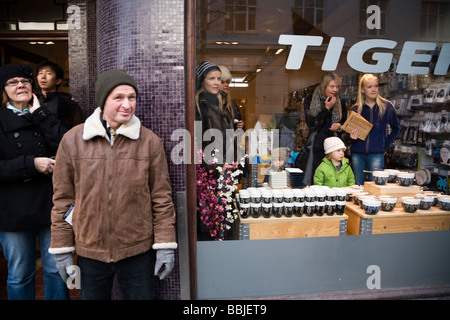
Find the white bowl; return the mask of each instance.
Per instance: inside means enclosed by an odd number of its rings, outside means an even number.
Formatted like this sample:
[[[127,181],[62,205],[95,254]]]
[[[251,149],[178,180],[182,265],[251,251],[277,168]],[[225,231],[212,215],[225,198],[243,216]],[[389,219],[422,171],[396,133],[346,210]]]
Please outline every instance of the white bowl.
[[[385,178],[389,177],[389,173],[384,171],[374,171],[373,174],[373,176],[380,177],[385,177]]]

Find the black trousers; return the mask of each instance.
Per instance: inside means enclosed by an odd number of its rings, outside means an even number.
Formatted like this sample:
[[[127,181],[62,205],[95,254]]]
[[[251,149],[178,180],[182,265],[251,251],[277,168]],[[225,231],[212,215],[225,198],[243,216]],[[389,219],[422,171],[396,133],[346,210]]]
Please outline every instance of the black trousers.
[[[107,263],[79,256],[77,259],[77,263],[80,269],[81,274],[80,278],[81,285],[80,292],[82,300],[111,300],[112,287],[114,276],[117,275],[117,280],[124,299],[129,300],[152,300],[154,291],[154,280],[155,252],[152,250],[117,262]]]

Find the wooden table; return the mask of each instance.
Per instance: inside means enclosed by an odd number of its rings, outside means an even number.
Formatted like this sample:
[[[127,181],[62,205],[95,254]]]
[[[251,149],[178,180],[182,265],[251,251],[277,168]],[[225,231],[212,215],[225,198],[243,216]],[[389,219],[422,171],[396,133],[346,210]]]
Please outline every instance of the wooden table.
[[[347,227],[347,233],[350,235],[357,235],[380,234],[391,233],[414,232],[429,231],[450,230],[450,211],[445,211],[441,210],[437,207],[432,207],[428,210],[418,210],[414,213],[408,213],[404,211],[402,207],[397,207],[391,212],[380,211],[375,215],[367,215],[361,207],[350,202],[348,202],[344,213],[348,216]]]
[[[249,217],[244,219],[239,217],[239,240],[274,239],[299,238],[315,237],[344,236],[347,234],[347,215],[335,215],[331,216],[325,215],[321,216],[283,217],[278,218],[274,217],[267,218],[261,217],[257,218]]]

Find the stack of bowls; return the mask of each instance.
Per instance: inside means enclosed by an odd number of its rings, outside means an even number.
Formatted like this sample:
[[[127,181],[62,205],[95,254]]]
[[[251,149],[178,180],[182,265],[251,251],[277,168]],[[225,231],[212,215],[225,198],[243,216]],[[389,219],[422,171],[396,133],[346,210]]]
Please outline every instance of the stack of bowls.
[[[377,214],[381,207],[381,201],[374,199],[364,199],[363,202],[363,208],[366,214],[370,215],[374,215]]]
[[[361,196],[365,196],[369,194],[368,192],[356,192],[358,193],[353,193],[352,195],[353,203],[356,205],[360,205],[359,201],[359,197]]]
[[[419,209],[424,210],[426,210],[430,209],[433,204],[434,200],[434,198],[430,197],[422,197],[418,198],[420,202],[419,207]]]
[[[397,174],[398,181],[400,186],[411,186],[414,181],[415,173],[401,172]]]
[[[385,169],[384,171],[389,173],[389,177],[387,182],[390,183],[395,183],[397,179],[397,175],[400,171],[393,169]]]
[[[405,212],[409,213],[413,213],[416,212],[419,207],[420,203],[420,200],[413,197],[403,197],[402,200],[402,206]]]
[[[266,218],[283,216],[288,217],[295,216],[300,217],[304,215],[309,216],[317,215],[318,216],[340,214],[344,214],[346,202],[345,201],[350,188],[331,188],[323,186],[311,186],[310,188],[300,189],[293,189],[287,188],[283,189],[259,188],[249,188],[240,190],[237,197],[241,217],[246,218],[250,217],[257,218],[262,217]],[[365,191],[364,195],[369,194]]]
[[[395,197],[385,196],[387,197],[380,197],[379,199],[381,202],[381,210],[384,211],[390,212],[391,211],[395,208],[397,202],[397,198]]]
[[[389,176],[390,176],[389,172],[381,171],[374,171],[372,175],[373,175],[373,179],[375,183],[375,184],[380,185],[385,185],[388,180]]]
[[[358,196],[358,200],[361,210],[363,207],[363,201],[366,200],[376,200],[376,196],[374,195],[369,194],[367,195],[362,195]]]
[[[247,190],[243,189],[239,191],[239,200],[240,214],[242,218],[248,218],[250,214],[250,192]]]
[[[348,190],[347,188],[334,188],[336,191],[336,201],[345,201],[347,200]]]
[[[446,211],[450,211],[450,196],[442,196],[444,197],[439,197],[438,200],[440,209]]]

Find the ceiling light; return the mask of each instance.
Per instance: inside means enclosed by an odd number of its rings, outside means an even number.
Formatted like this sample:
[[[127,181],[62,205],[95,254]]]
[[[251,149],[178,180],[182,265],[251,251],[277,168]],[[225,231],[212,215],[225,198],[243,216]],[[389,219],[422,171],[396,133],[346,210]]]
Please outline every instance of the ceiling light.
[[[228,86],[233,87],[240,87],[242,88],[247,87],[250,85],[247,83],[230,83],[230,85]]]
[[[278,55],[284,51],[284,49],[278,49],[275,53],[275,55]]]
[[[232,80],[232,82],[236,83],[240,83],[244,82],[245,77],[233,77]]]

